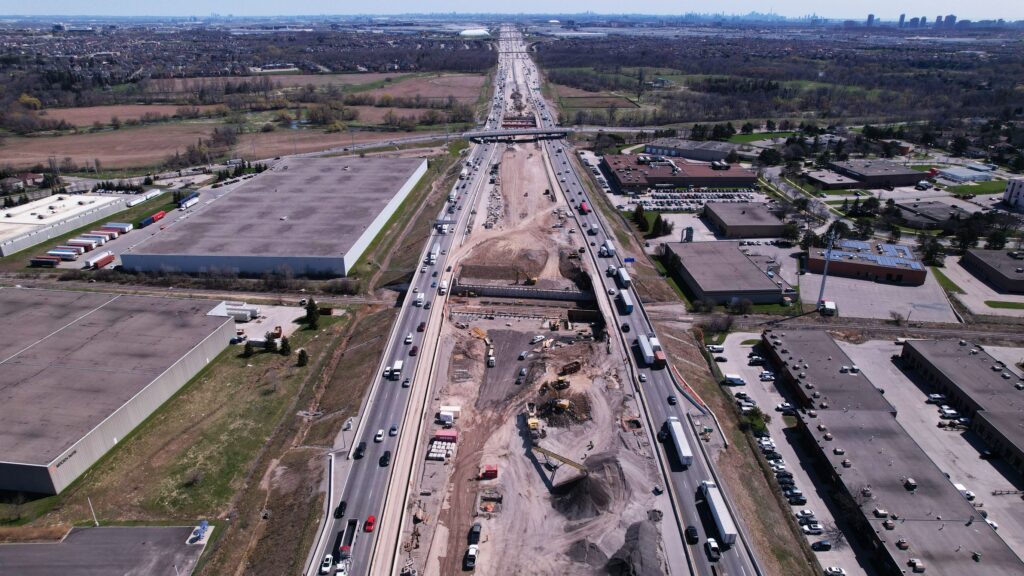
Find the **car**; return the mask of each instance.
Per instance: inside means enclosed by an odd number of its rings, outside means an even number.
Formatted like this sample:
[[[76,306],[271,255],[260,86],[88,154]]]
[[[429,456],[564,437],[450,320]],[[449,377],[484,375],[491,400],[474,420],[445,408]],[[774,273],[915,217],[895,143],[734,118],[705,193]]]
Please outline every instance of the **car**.
[[[817,523],[806,525],[802,527],[803,533],[807,535],[818,535],[823,534],[824,531],[822,526]]]
[[[620,328],[621,328],[622,332],[626,333],[630,332],[630,328],[629,324],[625,323],[623,323]]]
[[[676,405],[678,401],[676,396],[675,395],[672,395],[668,396],[667,401],[669,405]]]
[[[404,342],[407,346],[413,342],[413,335],[412,333],[408,333],[404,341]]]
[[[395,424],[390,427],[389,432],[389,436],[396,436],[398,432],[398,428],[397,424]]]
[[[418,287],[414,287],[413,289],[413,293],[419,293],[419,289]]]
[[[463,562],[464,569],[469,570],[475,569],[479,553],[479,546],[475,544],[468,546]]]
[[[686,528],[684,532],[686,540],[690,544],[696,544],[699,540],[699,536],[696,527],[691,525]]]
[[[750,399],[749,394],[745,392],[740,391],[735,393],[734,396],[739,399]]]
[[[785,487],[795,486],[795,481],[792,477],[788,477],[784,476],[780,477],[777,476],[777,482],[780,486]]]
[[[709,560],[713,562],[719,560],[721,557],[721,549],[717,541],[713,538],[709,538],[706,543],[706,547]]]
[[[781,412],[794,410],[793,405],[787,402],[779,403],[775,408],[775,410]]]
[[[824,572],[824,576],[846,576],[846,571],[840,567],[833,566],[825,568]]]
[[[518,376],[525,377],[527,374],[527,368],[525,367],[521,367],[518,374],[520,375]]]
[[[404,388],[408,388],[410,386],[411,382],[410,377],[405,377],[402,383],[402,387]]]
[[[375,528],[376,522],[376,518],[374,515],[370,515],[365,522],[363,527],[365,532],[373,532]]]
[[[761,366],[766,364],[766,360],[762,357],[756,355],[748,359],[748,365],[753,366]]]
[[[647,378],[646,374],[642,373],[639,376],[639,381],[642,382],[647,382]]]
[[[814,517],[814,512],[809,509],[802,509],[795,513],[795,515],[798,519],[801,518]]]
[[[391,456],[392,454],[390,450],[386,450],[380,458],[379,461],[379,467],[386,467],[390,464]]]
[[[412,347],[409,352],[410,357],[411,356],[416,356],[418,353],[418,346],[412,346]]]
[[[329,574],[333,565],[333,559],[332,555],[328,554],[324,558],[320,566],[319,573],[320,575]]]
[[[420,271],[421,273],[425,273],[427,272],[427,268],[426,266],[422,266]],[[435,274],[436,276],[436,271]]]
[[[383,441],[384,437],[384,431],[383,429],[379,429],[376,434],[373,441],[378,443]]]
[[[801,496],[794,496],[787,499],[790,505],[806,505],[807,501],[805,497]]]
[[[760,373],[759,378],[762,381],[775,381],[775,376],[773,372],[765,370]]]
[[[347,502],[343,500],[337,506],[334,511],[334,518],[339,519],[343,517],[345,512],[347,508]]]
[[[995,453],[990,450],[985,449],[985,450],[980,451],[979,456],[981,459],[986,460],[994,459],[996,457]]]
[[[360,442],[357,446],[353,454],[353,459],[360,459],[364,456],[366,448],[366,442]]]
[[[431,303],[430,301],[426,301],[423,306],[424,311],[425,310],[429,310],[431,307]]]
[[[823,540],[812,543],[811,546],[812,550],[817,551],[828,551],[832,549],[832,543],[828,540]]]
[[[799,519],[798,522],[801,526],[819,523],[815,516],[804,517]]]
[[[436,270],[434,270],[432,274],[432,277],[437,277],[438,275],[438,271]]]
[[[437,282],[435,279],[433,282],[432,280],[431,286],[432,288],[436,288],[437,286]]]
[[[479,522],[475,522],[471,527],[468,536],[468,544],[471,545],[479,544],[481,536],[482,530],[482,526]]]
[[[927,398],[926,403],[931,404],[942,404],[947,401],[947,397],[943,394],[928,394]]]
[[[717,362],[724,363],[724,362],[728,362],[728,359],[726,357],[722,356],[717,356],[713,359]]]
[[[617,293],[617,291],[613,288],[609,288],[607,291],[609,296],[615,296]]]

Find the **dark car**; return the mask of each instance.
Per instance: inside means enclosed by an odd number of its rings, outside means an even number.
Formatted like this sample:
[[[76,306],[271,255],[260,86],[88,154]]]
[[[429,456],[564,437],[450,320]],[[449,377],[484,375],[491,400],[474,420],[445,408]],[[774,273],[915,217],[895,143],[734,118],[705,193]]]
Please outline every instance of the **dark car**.
[[[412,346],[412,347],[409,352],[410,357],[411,356],[416,356],[418,353],[418,346]]]
[[[727,362],[728,360],[726,357],[722,356],[717,356],[713,359],[717,362]]]
[[[685,530],[685,538],[689,544],[695,544],[699,542],[699,536],[697,530],[695,526],[688,526]]]
[[[418,332],[422,332],[425,331],[426,325],[426,321],[422,322],[418,325],[417,330]]]
[[[468,535],[468,544],[471,545],[475,544],[479,544],[481,536],[482,530],[482,526],[478,521],[472,525]]]
[[[423,306],[424,310],[429,310],[431,307],[431,303],[430,301],[426,301]]]
[[[794,505],[804,505],[807,503],[807,499],[802,496],[793,496],[788,498],[789,504]]]
[[[347,501],[341,501],[334,511],[334,518],[339,519],[343,517],[347,507]]]
[[[677,403],[677,398],[675,395],[672,395],[668,396],[667,401],[669,405],[676,405]]]
[[[391,456],[391,450],[386,450],[379,460],[379,465],[382,467],[386,467],[390,464]]]
[[[832,549],[831,541],[827,540],[823,540],[812,543],[811,546],[812,550],[817,551],[828,551]]]
[[[625,323],[624,322],[621,326],[621,328],[622,332],[627,333],[630,331],[630,327],[629,324]]]
[[[356,459],[360,459],[364,456],[366,449],[366,442],[360,442],[357,446],[353,456]]]

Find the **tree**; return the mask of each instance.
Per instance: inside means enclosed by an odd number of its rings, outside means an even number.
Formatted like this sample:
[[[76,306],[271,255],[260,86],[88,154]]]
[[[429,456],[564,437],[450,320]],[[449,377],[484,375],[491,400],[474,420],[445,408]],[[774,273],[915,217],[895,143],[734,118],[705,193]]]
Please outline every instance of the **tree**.
[[[745,122],[741,127],[741,133],[746,134],[752,134],[754,130],[754,125],[749,122]]]
[[[666,234],[665,227],[666,222],[663,218],[661,213],[659,212],[656,216],[652,229],[652,237],[658,237],[662,236]]]
[[[783,157],[780,151],[773,148],[766,148],[759,154],[758,159],[761,164],[768,166],[773,166],[781,164],[783,161]]]
[[[845,222],[836,220],[832,223],[828,229],[826,236],[829,234],[834,234],[834,238],[838,240],[842,238],[849,237],[851,232],[849,226]]]
[[[280,345],[280,354],[283,356],[288,356],[291,354],[291,350],[290,343],[287,337],[282,337]]]
[[[254,346],[251,341],[247,340],[244,347],[243,352],[243,357],[247,358],[252,357],[255,351]]]
[[[633,214],[633,220],[639,231],[646,233],[648,230],[648,224],[643,206],[638,203]]]
[[[863,240],[870,239],[874,233],[874,225],[870,218],[858,218],[855,222],[855,231],[858,238]]]
[[[888,239],[890,243],[897,243],[900,241],[902,234],[901,228],[896,225],[891,225],[890,227]]]
[[[1001,229],[996,228],[991,231],[987,238],[985,249],[993,250],[1002,250],[1006,245],[1008,238],[1006,232]]]
[[[782,233],[782,237],[783,239],[795,242],[800,238],[799,227],[795,222],[789,222],[785,224]]]
[[[297,358],[297,366],[302,367],[308,364],[309,357],[307,352],[304,348],[299,350]]]
[[[811,230],[807,230],[801,239],[799,244],[801,249],[805,251],[809,250],[810,247],[817,245],[820,241],[819,237]]]
[[[922,255],[922,261],[927,265],[940,265],[943,249],[941,243],[933,236],[923,234],[918,236],[918,245]]]
[[[320,314],[318,306],[313,298],[309,298],[306,307],[305,323],[306,323],[309,329],[317,329],[319,326],[319,322]]]
[[[950,144],[950,152],[955,156],[963,156],[966,152],[970,145],[970,141],[964,136],[956,136]]]

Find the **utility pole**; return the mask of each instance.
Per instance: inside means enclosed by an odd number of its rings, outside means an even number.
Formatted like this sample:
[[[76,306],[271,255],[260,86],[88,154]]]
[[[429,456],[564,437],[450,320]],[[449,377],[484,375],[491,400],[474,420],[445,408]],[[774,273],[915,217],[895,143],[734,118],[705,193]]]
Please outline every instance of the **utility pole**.
[[[816,306],[820,310],[823,306],[823,299],[827,277],[829,263],[831,259],[831,253],[835,237],[835,229],[829,232],[824,264],[822,281]]]
[[[99,527],[99,523],[94,510],[93,505],[91,501],[91,497],[87,497],[87,499],[90,509],[94,522],[95,527]]]

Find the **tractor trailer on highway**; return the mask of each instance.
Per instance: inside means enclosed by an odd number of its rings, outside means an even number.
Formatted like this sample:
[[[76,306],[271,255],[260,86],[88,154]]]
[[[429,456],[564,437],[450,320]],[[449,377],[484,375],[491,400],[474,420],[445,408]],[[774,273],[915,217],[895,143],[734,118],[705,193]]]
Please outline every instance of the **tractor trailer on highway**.
[[[705,500],[714,520],[720,539],[721,544],[725,546],[730,546],[735,543],[737,536],[737,530],[731,514],[727,508],[723,497],[716,483],[710,480],[706,480],[701,483],[700,491]]]
[[[681,465],[687,468],[692,464],[693,458],[693,452],[687,439],[681,421],[676,417],[672,416],[667,419],[666,424],[676,450],[676,454]]]

